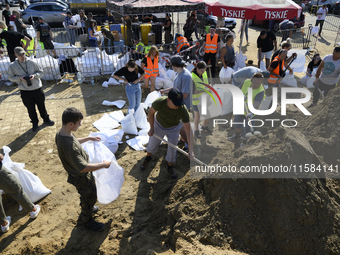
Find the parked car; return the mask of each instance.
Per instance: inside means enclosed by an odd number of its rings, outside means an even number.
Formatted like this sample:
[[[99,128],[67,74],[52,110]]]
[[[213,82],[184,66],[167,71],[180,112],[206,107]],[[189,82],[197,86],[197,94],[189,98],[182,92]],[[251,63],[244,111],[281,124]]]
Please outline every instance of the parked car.
[[[32,4],[22,12],[22,18],[25,23],[33,24],[37,21],[39,16],[43,17],[46,23],[54,25],[56,24],[61,25],[65,18],[67,11],[69,11],[68,7],[62,4],[54,2],[40,2],[38,3]]]
[[[335,5],[336,4],[336,0],[327,0],[323,1],[313,0],[312,1],[311,0],[307,6],[308,13],[309,12],[315,14],[316,14],[318,8],[317,7],[317,6],[321,7],[322,5],[326,4],[328,9],[328,13],[332,13]]]
[[[252,20],[251,25],[258,25],[265,26],[269,29],[274,30],[272,31],[277,32],[279,29],[279,23],[283,21],[284,20],[275,20],[272,28],[270,27],[269,26],[269,20],[256,20],[256,18]],[[289,20],[293,21],[296,27],[297,28],[304,27],[305,23],[305,14],[301,13],[301,15],[299,19],[291,19]]]
[[[197,11],[197,18],[201,23],[202,25],[204,22],[204,25],[217,25],[217,21],[218,19],[216,16],[210,15],[202,11]],[[236,26],[236,20],[233,18],[224,18],[225,22],[225,27],[231,29],[229,30],[233,30]]]
[[[59,3],[68,7],[66,8],[69,8],[69,5],[67,1],[65,0],[30,0],[30,4],[32,4],[42,2],[52,2]]]

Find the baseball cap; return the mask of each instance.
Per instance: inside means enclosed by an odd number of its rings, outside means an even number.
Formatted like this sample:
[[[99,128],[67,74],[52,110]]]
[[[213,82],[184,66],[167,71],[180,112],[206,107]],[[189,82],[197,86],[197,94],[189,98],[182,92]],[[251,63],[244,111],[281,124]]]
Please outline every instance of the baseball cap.
[[[170,64],[178,64],[182,65],[185,64],[185,60],[184,62],[183,59],[180,57],[182,56],[176,55],[172,57],[170,62],[172,63]]]
[[[168,94],[168,98],[172,101],[175,106],[179,106],[184,105],[184,101],[182,92],[181,92],[177,89],[176,88],[172,88],[169,92]]]
[[[26,53],[24,49],[21,47],[15,47],[14,52],[15,54],[20,55],[23,53]]]
[[[44,19],[41,15],[40,17],[39,15],[38,20],[44,20]]]
[[[215,25],[211,25],[210,28],[211,29],[216,29],[216,26]]]
[[[335,52],[340,52],[340,46],[337,45],[334,49]]]

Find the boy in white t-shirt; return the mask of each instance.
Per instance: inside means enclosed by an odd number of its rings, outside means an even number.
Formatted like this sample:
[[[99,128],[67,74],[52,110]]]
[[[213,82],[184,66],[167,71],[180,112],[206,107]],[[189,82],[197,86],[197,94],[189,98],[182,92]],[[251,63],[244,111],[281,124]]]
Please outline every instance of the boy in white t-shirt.
[[[315,26],[318,26],[320,23],[319,36],[321,36],[321,33],[324,21],[325,21],[325,18],[328,13],[328,9],[326,4],[325,4],[321,7],[320,7],[316,14],[317,16],[317,18]]]

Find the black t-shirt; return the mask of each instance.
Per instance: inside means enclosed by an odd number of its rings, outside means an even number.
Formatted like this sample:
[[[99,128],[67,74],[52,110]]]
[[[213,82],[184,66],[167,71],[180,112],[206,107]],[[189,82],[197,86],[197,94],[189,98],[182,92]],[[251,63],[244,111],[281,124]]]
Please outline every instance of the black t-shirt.
[[[261,48],[262,52],[266,52],[270,51],[274,49],[274,42],[276,39],[276,37],[272,32],[268,31],[265,39],[261,39],[260,35],[257,40],[257,48]]]
[[[280,77],[281,76],[283,72],[283,69],[281,68],[282,66],[282,61],[273,61],[270,65],[271,68],[273,68],[273,71],[278,65],[279,64],[280,65],[279,72]]]
[[[48,39],[50,39],[50,34],[49,32],[51,29],[49,25],[46,23],[45,22],[37,24],[36,29],[36,30],[40,32],[40,41],[42,41],[42,42]]]
[[[171,28],[171,19],[167,20],[166,19],[165,25],[169,25],[170,23],[170,26],[168,27],[164,27],[165,32],[166,31],[169,30],[170,32]]]
[[[218,44],[221,40],[220,41],[220,36],[218,35],[217,43],[218,41]],[[207,35],[209,35],[211,37],[210,33],[206,35],[205,36],[205,40],[204,40],[206,43],[206,39]],[[213,38],[211,38],[211,39],[212,39]]]
[[[131,72],[130,73],[127,67],[124,67],[115,72],[114,75],[121,76],[119,77],[124,76],[129,83],[130,83],[138,79],[138,73],[140,74],[144,74],[144,70],[139,66],[138,67],[138,72],[137,74],[135,71]]]
[[[314,60],[310,61],[310,63],[309,63],[307,68],[309,68],[311,72],[313,72],[313,68],[316,67],[318,67],[321,63],[322,60],[321,59],[316,63],[318,64],[314,64]]]
[[[5,18],[6,25],[8,26],[9,25],[10,17],[11,13],[9,9],[7,12],[6,8],[5,10],[3,10],[2,14]]]
[[[24,39],[25,36],[22,34],[18,32],[14,31],[3,31],[0,35],[0,39],[5,39],[7,46],[8,53],[13,54],[14,54],[14,48],[20,46],[21,48],[21,39]],[[2,47],[2,44],[0,40],[1,45]]]

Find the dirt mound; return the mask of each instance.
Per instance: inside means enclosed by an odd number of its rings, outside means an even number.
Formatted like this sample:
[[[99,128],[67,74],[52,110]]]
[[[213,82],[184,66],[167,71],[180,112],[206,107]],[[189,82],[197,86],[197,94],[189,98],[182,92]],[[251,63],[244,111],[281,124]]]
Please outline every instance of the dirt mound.
[[[227,179],[219,178],[194,180],[187,175],[175,185],[170,196],[168,209],[173,221],[173,244],[181,250],[184,242],[195,248],[202,244],[254,254],[340,254],[340,237],[339,212],[340,208],[339,185],[335,179],[300,179],[296,178],[282,179],[243,179],[239,178]],[[298,113],[290,113],[289,117],[295,118],[299,123],[299,127],[294,129],[278,128],[271,130],[261,137],[252,137],[243,148],[235,150],[221,161],[221,155],[217,154],[210,162],[236,166],[268,164],[275,165],[283,165],[292,164],[297,166],[307,164],[326,165],[339,164],[340,113],[340,87],[331,91],[326,100],[312,110],[312,116],[306,117]],[[328,172],[317,176],[329,176]]]

